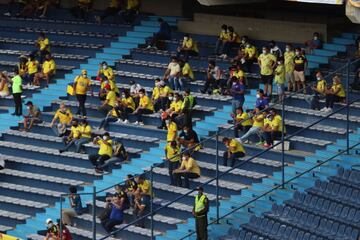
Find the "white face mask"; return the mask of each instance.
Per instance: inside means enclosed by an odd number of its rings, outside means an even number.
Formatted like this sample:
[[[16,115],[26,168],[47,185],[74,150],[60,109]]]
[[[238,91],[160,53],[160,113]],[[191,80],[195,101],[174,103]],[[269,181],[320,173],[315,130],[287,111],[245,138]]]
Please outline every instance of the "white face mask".
[[[175,98],[170,96],[169,99],[171,101],[175,100],[173,99]]]
[[[53,225],[53,223],[50,223],[46,225],[48,226],[46,227],[51,228]]]
[[[182,158],[183,161],[186,161],[186,157],[184,155]]]
[[[122,98],[126,98],[127,97],[123,94],[122,93]]]
[[[170,124],[170,121],[169,120],[165,120],[165,124],[168,125]]]
[[[264,54],[267,54],[267,51],[266,50],[262,50],[263,55]]]
[[[250,45],[248,44],[247,43],[246,48],[250,48]]]
[[[103,136],[103,140],[107,140],[109,138],[107,136]]]
[[[276,63],[279,65],[281,65],[281,62],[279,61]]]
[[[107,65],[103,65],[103,68],[104,70],[107,69]]]
[[[316,36],[314,36],[314,40],[317,40],[319,38]]]
[[[184,37],[184,41],[187,41],[188,39],[188,37]]]
[[[226,29],[225,31],[223,28],[222,33],[226,33]]]
[[[188,132],[188,130],[184,130],[184,133],[187,134]]]
[[[30,110],[30,106],[25,107],[29,110]]]
[[[244,40],[240,41],[244,44],[246,41]]]
[[[260,94],[256,94],[256,98],[260,98]]]
[[[85,78],[87,78],[87,74],[85,74],[81,75]]]
[[[322,78],[321,77],[317,77],[317,79],[319,82]]]
[[[288,46],[286,49],[286,52],[289,52],[290,50],[290,48]]]
[[[296,55],[300,55],[300,52],[295,52]]]

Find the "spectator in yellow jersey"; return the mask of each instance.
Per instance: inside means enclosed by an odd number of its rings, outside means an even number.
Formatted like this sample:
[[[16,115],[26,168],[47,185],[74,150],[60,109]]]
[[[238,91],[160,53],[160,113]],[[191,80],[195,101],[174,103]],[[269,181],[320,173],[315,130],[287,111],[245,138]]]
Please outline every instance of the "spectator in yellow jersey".
[[[269,48],[267,47],[263,47],[262,49],[262,53],[258,58],[258,63],[260,68],[260,72],[261,80],[264,85],[264,92],[265,96],[270,96],[272,93],[272,86],[274,75],[273,75],[275,64],[276,66],[276,57],[272,54],[269,52]]]
[[[174,97],[172,99],[171,97],[171,102],[169,108],[164,111],[166,112],[163,112],[161,117],[162,121],[162,122],[161,126],[157,127],[160,129],[165,129],[166,127],[165,120],[170,117],[173,117],[175,121],[177,115],[178,117],[181,112],[182,102],[182,98],[180,94],[178,93],[174,93]]]
[[[270,148],[274,144],[274,140],[280,139],[282,135],[282,131],[284,130],[284,135],[286,132],[285,125],[283,130],[282,119],[282,118],[279,114],[278,115],[274,109],[269,109],[269,113],[264,121],[264,128],[263,130],[266,143],[263,146],[266,148]]]
[[[165,160],[167,161],[170,179],[170,185],[175,185],[175,179],[173,175],[173,171],[178,168],[179,168],[180,164],[180,147],[176,141],[172,141],[167,143],[164,149],[165,151]]]
[[[242,137],[235,139],[241,142],[239,143],[246,143],[248,140],[252,135],[257,135],[259,138],[259,143],[258,141],[257,145],[263,145],[264,143],[262,136],[262,129],[264,125],[264,119],[265,117],[263,112],[260,112],[260,109],[255,107],[254,112],[252,119],[252,127],[248,130],[246,134],[245,133]]]
[[[170,100],[171,96],[173,96],[173,91],[170,87],[166,85],[164,81],[160,81],[160,93],[159,95],[161,100],[161,104],[160,111],[166,111],[166,110],[169,106],[169,105],[172,100]]]
[[[137,125],[144,125],[143,119],[143,115],[146,114],[151,114],[154,112],[154,108],[150,98],[147,96],[146,96],[144,88],[139,91],[139,96],[140,100],[139,101],[139,105],[133,113],[137,117],[137,121],[134,123]]]
[[[245,53],[244,60],[243,65],[244,63],[246,67],[246,71],[250,73],[252,72],[252,67],[253,63],[257,61],[257,50],[255,46],[249,43],[246,43],[244,50],[244,55]]]
[[[340,76],[337,75],[333,77],[333,82],[331,88],[327,89],[326,88],[325,94],[326,92],[326,100],[325,107],[320,111],[328,112],[326,113],[332,112],[333,107],[335,102],[340,102],[345,100],[346,94],[344,87],[341,82],[341,80]]]
[[[240,43],[240,39],[239,35],[235,32],[233,27],[232,26],[228,26],[227,30],[228,38],[224,43],[223,46],[222,55],[219,56],[225,59],[226,59],[231,52],[232,48],[239,45]]]
[[[101,24],[104,19],[110,16],[114,16],[117,15],[120,10],[120,0],[110,0],[108,7],[105,10],[101,16],[96,16],[95,18],[98,23]]]
[[[107,132],[105,132],[102,137],[95,137],[92,144],[99,145],[99,150],[97,154],[90,154],[89,157],[90,162],[92,163],[95,168],[95,171],[100,173],[103,171],[100,169],[98,169],[98,167],[104,165],[104,163],[112,157],[113,153],[113,142],[110,137],[110,134]]]
[[[160,80],[158,77],[154,82],[155,85],[152,92],[151,100],[154,107],[155,112],[158,112],[161,108],[162,105],[160,95]]]
[[[19,70],[19,74],[22,79],[25,80],[27,71],[27,64],[28,60],[26,56],[25,55],[21,55],[19,58],[19,62],[17,66]]]
[[[33,83],[35,74],[38,72],[39,68],[39,62],[38,62],[33,54],[30,54],[28,62],[26,63],[27,69],[27,73],[25,74],[25,78],[24,78],[28,85],[28,89]]]
[[[167,130],[167,142],[175,141],[177,139],[178,133],[178,127],[175,121],[175,117],[173,116],[172,116],[165,120],[165,122]]]
[[[180,167],[174,170],[173,173],[176,183],[177,186],[182,187],[189,188],[190,184],[189,179],[192,179],[199,178],[201,173],[198,165],[195,159],[191,157],[189,152],[187,150],[182,156],[182,161]],[[184,185],[182,179],[182,177],[184,180]]]
[[[91,87],[91,82],[87,75],[87,70],[83,69],[81,72],[81,75],[77,76],[74,81],[73,86],[74,91],[79,104],[78,107],[77,114],[79,117],[81,113],[85,119],[87,115],[85,105],[86,100],[88,91],[91,91],[92,96],[93,94]]]
[[[187,85],[188,83],[193,81],[194,79],[194,74],[189,63],[184,61],[183,59],[179,59],[180,70],[180,74],[178,80],[178,84],[176,84],[174,85],[178,85],[176,89],[182,91],[184,91],[187,87]]]
[[[139,12],[140,8],[140,0],[125,0],[125,4],[126,4],[124,13],[123,14],[123,18],[126,24],[132,24],[134,21],[137,13]]]
[[[197,43],[191,38],[189,34],[185,34],[183,39],[181,47],[178,47],[177,52],[177,58],[179,58],[182,53],[184,56],[184,60],[187,61],[188,61],[189,56],[197,56],[199,55],[199,51],[197,45]]]
[[[10,96],[9,85],[8,87],[9,82],[9,78],[6,72],[0,72],[0,98],[4,98],[5,97]]]
[[[70,133],[68,136],[63,137],[63,142],[65,146],[65,148],[59,150],[60,153],[67,151],[68,149],[74,145],[76,141],[80,139],[81,136],[80,127],[77,119],[73,119],[71,128]]]
[[[104,114],[102,115],[107,115],[109,111],[113,109],[116,105],[117,97],[116,98],[116,93],[111,89],[110,85],[106,85],[105,88],[106,93],[106,97],[104,101],[102,103],[98,110],[102,113]]]
[[[89,10],[91,9],[92,5],[92,0],[78,0],[77,2],[77,6],[73,7],[71,10],[71,14],[76,18],[83,19],[81,20],[86,20],[88,16]]]
[[[216,44],[215,51],[215,55],[221,55],[223,53],[223,49],[224,45],[229,38],[228,29],[227,25],[223,24],[221,27],[221,30],[218,36],[218,38]]]
[[[61,103],[60,106],[60,107],[56,112],[50,124],[50,126],[53,130],[55,134],[55,135],[59,136],[59,137],[64,135],[66,131],[66,128],[71,125],[70,124],[73,118],[73,116],[70,109],[68,109],[65,105],[65,103]],[[55,126],[54,125],[57,121],[58,119],[59,123]]]
[[[281,49],[277,46],[276,42],[272,40],[273,41],[270,41],[269,45],[270,53],[274,55],[277,58],[279,58],[283,56]]]
[[[285,83],[285,70],[284,61],[283,57],[279,57],[281,58],[278,58],[277,65],[274,72],[275,73],[275,77],[274,79],[277,86],[277,90],[278,98],[279,102],[283,100],[285,95],[284,89]]]
[[[79,128],[80,137],[79,139],[75,141],[75,145],[76,149],[75,152],[80,153],[85,153],[84,149],[84,145],[92,141],[91,140],[92,129],[87,120],[86,119],[82,119]]]
[[[50,53],[50,43],[49,39],[44,32],[40,32],[39,36],[36,42],[36,47],[38,48],[37,50],[32,53],[36,55],[40,58],[40,63],[43,63],[45,56]]]
[[[46,88],[48,88],[49,83],[51,79],[56,73],[56,65],[54,60],[49,53],[45,57],[45,61],[43,62],[41,71],[35,74],[34,79],[34,85],[39,86],[40,86],[40,80],[45,79],[46,83]]]
[[[105,61],[100,64],[99,64],[98,77],[103,78],[104,78],[104,76],[110,81],[116,82],[115,81],[115,76],[112,68],[108,66],[107,61],[106,63]]]
[[[312,85],[311,88],[311,89],[313,93],[308,95],[305,95],[305,100],[310,104],[310,108],[314,110],[316,110],[314,109],[320,110],[320,99],[325,99],[326,95],[327,85],[327,83],[322,74],[319,70],[316,74],[316,80],[317,80],[316,84]]]
[[[237,159],[245,157],[245,151],[241,143],[235,139],[230,139],[225,137],[223,140],[223,142],[227,149],[228,150],[224,152],[223,157],[223,165],[226,167],[229,159],[231,161],[230,166],[233,168]]]
[[[285,52],[284,55],[285,73],[285,79],[288,85],[288,91],[296,91],[296,87],[294,75],[294,68],[295,64],[294,61],[295,53],[292,48],[291,44],[286,44]]]
[[[243,134],[246,134],[251,127],[252,126],[252,122],[249,114],[247,113],[249,112],[244,111],[242,107],[240,107],[236,109],[236,114],[234,117],[234,137],[237,138],[239,137],[239,132],[238,134],[239,129]]]

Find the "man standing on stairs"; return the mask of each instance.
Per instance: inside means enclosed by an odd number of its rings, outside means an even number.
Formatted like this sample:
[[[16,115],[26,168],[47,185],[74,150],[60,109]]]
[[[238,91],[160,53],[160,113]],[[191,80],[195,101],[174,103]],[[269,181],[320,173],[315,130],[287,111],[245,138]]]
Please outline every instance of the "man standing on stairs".
[[[22,101],[21,97],[22,93],[22,79],[20,75],[19,74],[19,69],[15,67],[14,72],[15,76],[11,79],[12,89],[13,97],[15,105],[15,112],[11,114],[13,115],[20,116],[22,115]]]
[[[93,93],[91,90],[91,82],[89,78],[87,76],[87,70],[83,69],[81,73],[81,75],[77,76],[74,81],[73,86],[74,92],[75,90],[76,97],[79,103],[77,114],[79,118],[81,113],[84,119],[86,116],[87,115],[85,105],[87,94],[88,90],[89,92],[90,90],[93,97]]]
[[[196,232],[197,236],[197,240],[207,240],[208,238],[207,225],[208,225],[207,218],[207,214],[209,210],[209,201],[207,197],[203,193],[203,188],[201,187],[197,187],[196,190],[198,191],[198,195],[195,196],[195,201],[194,205],[193,210],[192,212],[195,218]]]

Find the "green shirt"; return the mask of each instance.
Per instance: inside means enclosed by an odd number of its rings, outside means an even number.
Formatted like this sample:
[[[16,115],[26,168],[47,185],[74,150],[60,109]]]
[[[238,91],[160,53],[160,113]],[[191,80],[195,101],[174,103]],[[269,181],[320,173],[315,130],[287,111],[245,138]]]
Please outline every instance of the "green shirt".
[[[12,92],[13,94],[18,93],[22,93],[22,78],[18,75],[17,75],[12,78]]]

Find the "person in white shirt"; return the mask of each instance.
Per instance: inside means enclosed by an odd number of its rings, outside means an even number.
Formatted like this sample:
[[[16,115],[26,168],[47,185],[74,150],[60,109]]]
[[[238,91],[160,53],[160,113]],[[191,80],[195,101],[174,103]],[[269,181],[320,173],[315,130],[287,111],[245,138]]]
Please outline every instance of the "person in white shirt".
[[[181,70],[180,66],[176,57],[172,57],[171,60],[171,61],[168,66],[167,69],[164,74],[164,78],[166,81],[167,79],[172,90],[178,90],[176,89],[175,89],[178,84],[176,83],[179,81],[180,71]]]
[[[132,80],[131,82],[130,80],[130,94],[134,101],[136,105],[137,106],[138,106],[139,100],[139,91],[144,88],[139,84]]]

